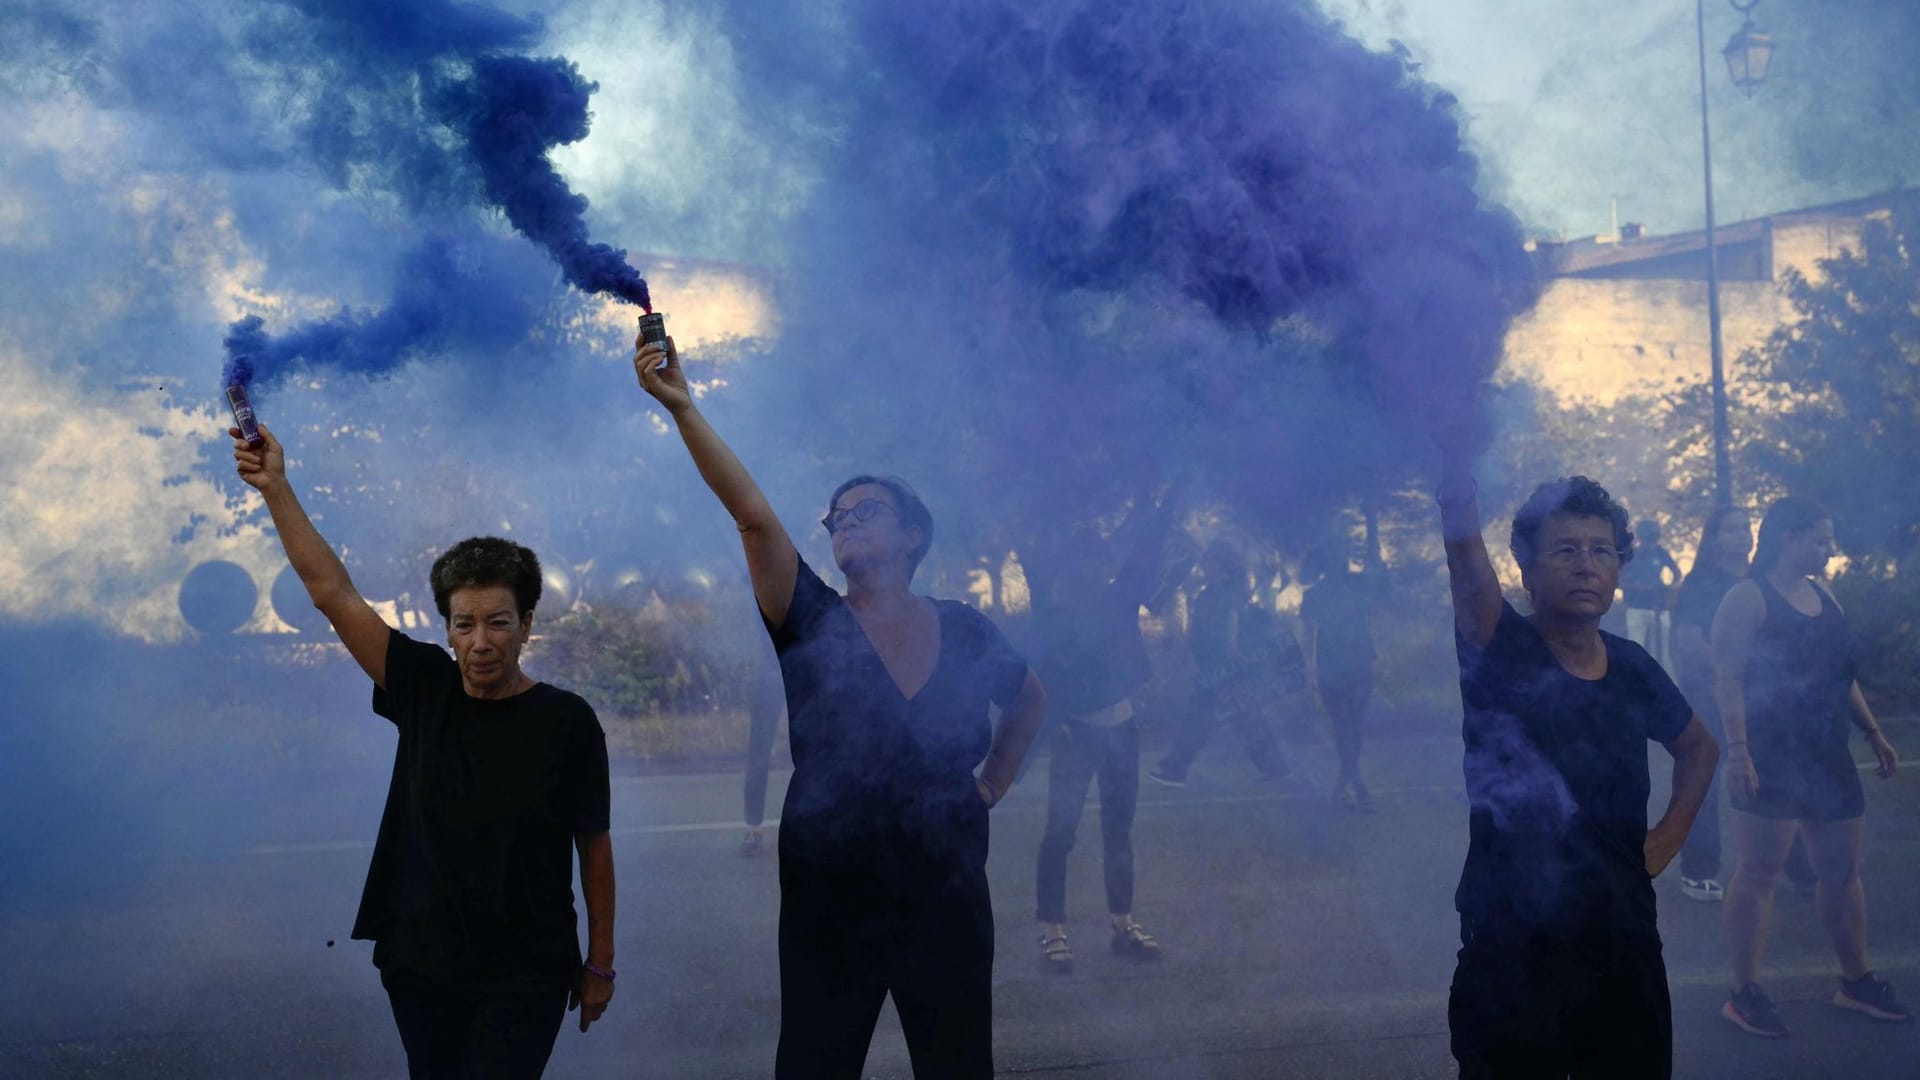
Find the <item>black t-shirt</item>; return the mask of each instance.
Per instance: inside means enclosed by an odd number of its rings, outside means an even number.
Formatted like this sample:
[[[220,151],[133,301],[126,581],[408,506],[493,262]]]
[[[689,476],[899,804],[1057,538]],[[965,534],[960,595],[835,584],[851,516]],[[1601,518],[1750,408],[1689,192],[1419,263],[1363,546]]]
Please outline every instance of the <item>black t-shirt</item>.
[[[1301,602],[1300,618],[1314,633],[1316,662],[1322,678],[1368,672],[1375,658],[1375,647],[1368,618],[1377,605],[1378,591],[1374,578],[1341,570],[1328,576],[1307,590]]]
[[[989,702],[1009,706],[1022,687],[1029,667],[990,620],[963,603],[936,601],[941,641],[933,673],[911,701],[903,696],[845,602],[802,559],[785,623],[769,630],[780,661],[786,693],[794,771],[784,804],[779,840],[783,862],[852,869],[871,875],[876,888],[892,892],[944,887],[956,875],[984,875],[988,818],[972,777],[991,745]]]
[[[1697,568],[1684,579],[1675,597],[1672,618],[1676,632],[1682,626],[1695,626],[1704,637],[1710,640],[1712,623],[1727,593],[1744,578],[1710,566]],[[1711,666],[1691,664],[1685,654],[1676,650],[1682,684],[1703,712],[1713,707]]]
[[[1621,567],[1619,584],[1627,606],[1642,609],[1665,609],[1668,588],[1663,577],[1663,570],[1672,570],[1675,578],[1679,578],[1678,566],[1669,552],[1658,544],[1647,544],[1635,553],[1635,557]]]
[[[1483,651],[1457,636],[1464,714],[1464,770],[1470,805],[1470,847],[1456,896],[1457,909],[1470,921],[1513,923],[1578,930],[1655,927],[1655,900],[1643,857],[1650,786],[1645,743],[1672,741],[1686,727],[1693,714],[1676,686],[1645,650],[1632,641],[1602,632],[1609,668],[1601,680],[1583,680],[1564,670],[1534,627],[1503,601],[1500,623]]]
[[[373,710],[395,723],[399,735],[393,777],[352,937],[376,940],[375,963],[431,980],[466,985],[572,985],[581,962],[572,889],[574,834],[609,830],[609,778],[604,734],[591,707],[578,696],[543,683],[505,700],[476,699],[465,694],[456,662],[445,650],[393,632],[388,645],[385,689],[374,689]]]
[[[1094,596],[1040,613],[1043,649],[1038,665],[1045,678],[1050,704],[1058,715],[1070,717],[1096,712],[1128,698],[1150,680],[1152,671],[1138,622],[1143,593],[1134,582],[1122,579],[1103,586]]]

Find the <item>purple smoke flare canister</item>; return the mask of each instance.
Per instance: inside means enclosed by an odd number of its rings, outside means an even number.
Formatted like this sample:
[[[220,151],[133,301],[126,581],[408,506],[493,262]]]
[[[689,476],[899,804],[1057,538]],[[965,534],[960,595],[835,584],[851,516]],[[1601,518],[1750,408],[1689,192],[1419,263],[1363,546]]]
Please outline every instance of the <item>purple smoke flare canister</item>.
[[[226,387],[226,397],[235,421],[235,426],[239,428],[249,447],[257,449],[265,445],[265,439],[260,433],[254,411],[244,387],[237,384]]]
[[[664,314],[650,312],[639,317],[638,321],[642,344],[665,343],[667,337]]]

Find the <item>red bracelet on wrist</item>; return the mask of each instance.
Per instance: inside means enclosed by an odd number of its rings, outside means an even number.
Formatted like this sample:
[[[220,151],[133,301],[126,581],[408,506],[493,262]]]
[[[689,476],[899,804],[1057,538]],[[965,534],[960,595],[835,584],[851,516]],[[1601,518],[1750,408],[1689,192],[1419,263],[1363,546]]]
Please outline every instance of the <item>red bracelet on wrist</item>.
[[[616,980],[616,972],[612,969],[598,965],[590,961],[582,963],[583,970],[605,980],[612,981]]]

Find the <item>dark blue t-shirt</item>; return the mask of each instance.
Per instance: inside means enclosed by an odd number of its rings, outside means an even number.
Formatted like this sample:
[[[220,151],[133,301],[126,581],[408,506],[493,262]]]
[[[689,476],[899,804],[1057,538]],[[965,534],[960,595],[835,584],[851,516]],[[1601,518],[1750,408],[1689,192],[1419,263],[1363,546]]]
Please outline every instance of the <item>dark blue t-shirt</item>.
[[[375,963],[436,982],[474,986],[572,986],[581,961],[572,888],[574,838],[609,828],[609,773],[604,734],[592,709],[581,697],[544,683],[505,699],[476,699],[465,694],[456,661],[443,649],[393,631],[387,648],[385,689],[374,689],[373,710],[395,723],[399,737],[388,797],[352,937],[376,940]]]
[[[1457,908],[1468,921],[1524,924],[1575,930],[1655,926],[1655,902],[1644,854],[1650,786],[1646,742],[1669,742],[1683,732],[1693,713],[1678,689],[1643,647],[1602,631],[1608,661],[1607,674],[1599,680],[1583,680],[1564,670],[1533,625],[1503,601],[1500,622],[1485,649],[1476,649],[1456,635],[1464,713],[1464,772],[1470,804],[1470,847],[1456,896]]]
[[[862,869],[888,889],[932,884],[955,872],[984,873],[988,820],[972,776],[991,746],[989,701],[1006,708],[1023,686],[1028,666],[989,619],[965,604],[935,600],[941,639],[934,671],[911,700],[903,696],[844,600],[801,559],[793,597],[783,626],[770,629],[785,685],[793,769],[783,809],[779,839],[782,861]]]

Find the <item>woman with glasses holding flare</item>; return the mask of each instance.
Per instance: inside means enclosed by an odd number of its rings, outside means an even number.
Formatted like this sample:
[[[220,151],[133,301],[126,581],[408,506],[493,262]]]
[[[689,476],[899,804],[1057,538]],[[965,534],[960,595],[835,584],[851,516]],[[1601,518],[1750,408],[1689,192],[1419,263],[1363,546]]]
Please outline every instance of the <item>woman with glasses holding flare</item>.
[[[738,526],[759,610],[780,658],[794,766],[779,827],[781,1031],[774,1074],[781,1079],[859,1077],[882,1002],[892,993],[917,1078],[990,1078],[993,923],[985,869],[989,809],[1004,796],[1040,726],[1046,700],[1039,681],[990,620],[964,604],[914,595],[910,580],[934,539],[931,513],[900,479],[857,476],[840,485],[823,520],[848,591],[841,596],[807,565],[750,474],[695,406],[671,341],[636,344],[635,369],[641,385],[670,414],[698,470]],[[990,723],[990,702],[1003,710],[997,728]]]

